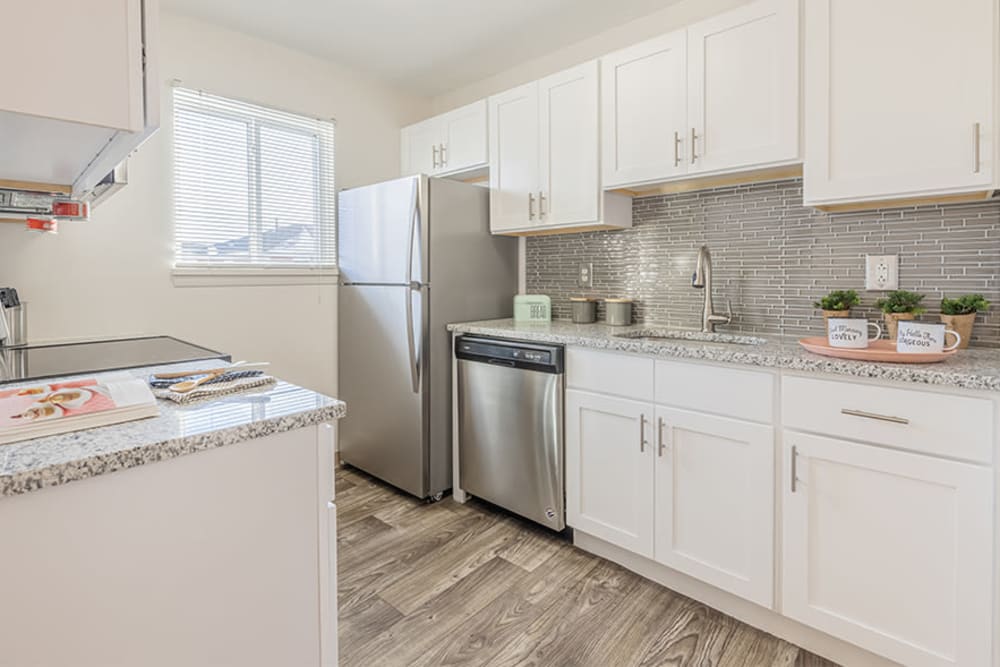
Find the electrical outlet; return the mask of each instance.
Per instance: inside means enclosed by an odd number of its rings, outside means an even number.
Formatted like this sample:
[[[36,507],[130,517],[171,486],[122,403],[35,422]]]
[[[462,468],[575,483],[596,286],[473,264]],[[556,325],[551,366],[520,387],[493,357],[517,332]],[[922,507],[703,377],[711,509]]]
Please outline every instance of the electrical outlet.
[[[865,289],[871,291],[885,291],[898,289],[898,255],[866,255],[866,280]]]
[[[581,263],[579,266],[578,282],[579,286],[591,288],[593,287],[593,263]]]

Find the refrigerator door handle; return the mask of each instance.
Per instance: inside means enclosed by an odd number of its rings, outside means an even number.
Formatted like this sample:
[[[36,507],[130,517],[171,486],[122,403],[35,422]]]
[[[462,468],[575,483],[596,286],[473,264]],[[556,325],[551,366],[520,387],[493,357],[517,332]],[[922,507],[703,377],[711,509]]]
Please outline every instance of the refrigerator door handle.
[[[419,360],[415,338],[413,304],[413,285],[407,289],[406,296],[406,310],[407,340],[409,355],[411,378],[411,384],[413,393],[419,393],[420,383],[420,375]]]
[[[414,179],[411,197],[411,213],[407,255],[408,259],[407,274],[409,282],[406,297],[406,315],[407,335],[412,389],[414,393],[419,393],[420,387],[420,361],[415,336],[413,304],[413,292],[420,294],[421,285],[413,280],[413,256],[419,220],[419,206],[418,197],[419,179]]]

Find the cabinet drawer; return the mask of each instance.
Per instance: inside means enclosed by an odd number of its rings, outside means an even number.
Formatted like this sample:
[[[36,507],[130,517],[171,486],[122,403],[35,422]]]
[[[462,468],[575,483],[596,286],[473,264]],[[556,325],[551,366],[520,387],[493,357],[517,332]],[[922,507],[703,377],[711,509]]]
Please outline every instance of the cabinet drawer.
[[[660,404],[766,423],[773,423],[774,377],[771,373],[717,367],[706,364],[669,361],[655,361],[655,401]]]
[[[569,347],[566,353],[566,381],[568,387],[648,401],[652,401],[654,393],[654,360],[650,359],[602,351]]]
[[[785,427],[817,432],[927,453],[988,463],[992,460],[992,445],[994,429],[993,403],[986,399],[903,389],[799,377],[784,377],[782,385],[782,420]]]

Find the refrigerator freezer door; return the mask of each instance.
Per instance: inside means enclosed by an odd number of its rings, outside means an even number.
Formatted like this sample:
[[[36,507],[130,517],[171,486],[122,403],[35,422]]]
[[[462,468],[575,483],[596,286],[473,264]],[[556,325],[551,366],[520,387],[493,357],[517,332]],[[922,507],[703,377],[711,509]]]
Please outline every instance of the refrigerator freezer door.
[[[426,344],[426,289],[413,289],[403,286],[344,286],[339,293],[340,370],[339,395],[348,405],[348,415],[340,422],[340,448],[342,460],[419,497],[427,497],[427,376],[422,369]],[[408,315],[408,300],[413,320]]]
[[[420,175],[342,191],[339,196],[338,241],[339,267],[343,284],[407,284],[415,280],[419,283],[422,268],[420,253],[425,225],[420,207],[421,195],[426,179]]]

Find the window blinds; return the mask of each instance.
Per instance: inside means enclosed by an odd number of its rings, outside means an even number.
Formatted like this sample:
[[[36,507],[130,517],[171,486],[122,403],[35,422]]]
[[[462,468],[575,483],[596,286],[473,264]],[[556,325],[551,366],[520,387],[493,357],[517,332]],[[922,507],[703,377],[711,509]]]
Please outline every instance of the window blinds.
[[[175,264],[178,268],[197,267],[239,268],[243,267],[336,268],[336,203],[334,177],[334,123],[180,87],[173,88]]]

